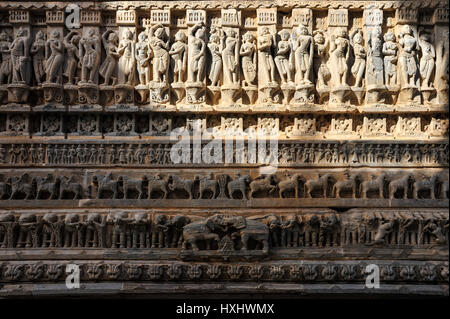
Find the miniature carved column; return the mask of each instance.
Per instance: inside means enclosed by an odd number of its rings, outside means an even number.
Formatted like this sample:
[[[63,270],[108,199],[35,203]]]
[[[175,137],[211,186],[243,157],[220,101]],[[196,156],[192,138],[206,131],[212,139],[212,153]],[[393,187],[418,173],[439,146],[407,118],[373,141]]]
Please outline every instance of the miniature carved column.
[[[188,26],[188,51],[187,80],[185,85],[186,91],[186,101],[191,104],[205,103],[205,92],[206,82],[205,78],[206,60],[206,39],[205,35],[206,29],[206,11],[202,10],[186,10],[186,23]]]
[[[294,67],[296,91],[294,97],[294,101],[298,103],[314,103],[314,86],[312,82],[313,74],[314,41],[312,35],[312,26],[313,14],[311,9],[304,8],[300,9],[292,9],[293,30],[292,35],[293,47]],[[282,85],[283,92],[290,89],[289,84],[286,89],[286,85]]]
[[[277,13],[277,8],[269,8],[267,9],[257,9],[257,16],[258,34],[257,38],[258,60],[258,79],[259,99],[260,103],[275,103],[279,102],[279,94],[276,93],[280,87],[276,81],[276,68],[274,58],[274,54],[276,47],[276,35]]]
[[[13,26],[14,38],[10,48],[12,67],[12,82],[8,86],[8,102],[17,103],[26,103],[28,99],[29,87],[31,80],[31,63],[30,54],[31,38],[30,15],[29,11],[21,10],[11,10],[9,13],[9,21]]]
[[[330,104],[339,105],[345,102],[346,98],[350,92],[350,88],[348,84],[349,58],[350,58],[350,43],[347,30],[349,24],[348,13],[348,9],[329,9],[328,14],[328,31],[330,40],[329,59],[327,65],[331,73],[330,86]]]
[[[420,82],[419,71],[419,67],[417,59],[417,54],[419,48],[417,38],[417,29],[418,13],[416,9],[403,8],[405,9],[397,9],[396,14],[396,21],[395,32],[399,49],[398,63],[400,90],[398,101],[399,104],[403,104],[405,108],[410,109],[410,103],[419,104],[421,100],[419,89]]]
[[[383,46],[382,31],[381,27],[383,22],[383,11],[375,7],[367,7],[364,11],[363,15],[364,17],[364,31],[366,40],[367,54],[366,73],[366,104],[370,104],[383,102],[381,95],[386,88],[384,84],[384,77],[383,56],[382,52]]]
[[[82,27],[82,34],[79,43],[79,54],[81,66],[81,76],[78,85],[79,94],[78,99],[81,104],[86,104],[95,105],[94,108],[102,108],[98,104],[100,100],[98,83],[99,81],[99,76],[98,72],[100,64],[101,54],[101,37],[100,33],[101,17],[101,11],[92,11],[82,10],[80,20]]]
[[[137,21],[136,12],[133,10],[118,10],[116,16],[116,23],[118,27],[117,37],[119,39],[117,47],[118,68],[117,69],[117,83],[113,82],[114,90],[114,99],[116,104],[132,104],[134,100],[135,52],[135,36],[134,32],[137,25]],[[112,46],[117,45],[112,43],[108,38],[109,45]],[[111,37],[112,33],[108,35]]]
[[[433,18],[434,30],[434,36],[436,55],[436,71],[434,79],[434,86],[437,92],[437,104],[448,104],[449,102],[448,96],[449,92],[449,72],[448,74],[449,62],[449,8],[445,8],[437,8],[434,12]]]

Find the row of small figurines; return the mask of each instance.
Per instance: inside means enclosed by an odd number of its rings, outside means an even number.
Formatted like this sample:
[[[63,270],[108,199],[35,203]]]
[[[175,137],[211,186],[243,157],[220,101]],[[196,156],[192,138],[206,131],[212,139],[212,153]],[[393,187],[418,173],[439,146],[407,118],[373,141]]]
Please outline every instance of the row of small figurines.
[[[165,26],[155,25],[140,33],[135,42],[132,30],[128,28],[122,31],[122,39],[114,30],[106,30],[99,39],[94,28],[89,29],[84,37],[78,31],[70,31],[63,39],[60,31],[52,30],[47,41],[43,32],[38,31],[33,42],[25,29],[19,29],[13,42],[4,30],[0,35],[0,49],[2,54],[1,83],[31,83],[30,76],[33,72],[37,84],[55,83],[62,84],[64,74],[69,84],[75,84],[76,75],[81,72],[79,84],[96,84],[98,73],[103,79],[103,86],[125,85],[141,87],[150,85],[151,95],[161,102],[167,102],[167,92],[170,82],[179,102],[185,92],[187,102],[204,102],[205,79],[208,72],[209,87],[212,92],[221,92],[223,103],[234,103],[237,91],[242,87],[246,90],[251,104],[255,102],[255,95],[259,88],[259,102],[280,102],[278,90],[282,90],[285,100],[295,91],[294,100],[306,103],[314,101],[313,90],[315,81],[317,93],[329,92],[331,103],[343,103],[352,89],[361,104],[364,94],[363,85],[367,88],[366,103],[383,103],[382,93],[388,89],[403,90],[401,102],[421,102],[416,99],[419,86],[428,101],[433,90],[444,91],[449,87],[445,71],[449,53],[445,39],[436,39],[436,46],[432,43],[430,34],[420,29],[418,39],[410,25],[402,25],[396,35],[391,29],[382,37],[381,28],[373,28],[365,38],[362,29],[355,29],[348,35],[344,28],[331,34],[325,30],[315,30],[312,36],[307,27],[301,26],[291,32],[284,28],[276,34],[271,32],[269,27],[262,27],[257,36],[249,31],[243,34],[241,39],[238,31],[232,28],[211,27],[207,42],[205,38],[206,28],[203,24],[197,24],[186,32],[179,29],[171,45]],[[354,82],[351,89],[349,85],[348,76],[351,72]],[[105,58],[101,62],[102,48],[105,52]],[[174,78],[169,81],[169,68]],[[442,35],[448,38],[448,31]],[[205,54],[209,50],[210,58]],[[243,77],[241,84],[241,69]]]

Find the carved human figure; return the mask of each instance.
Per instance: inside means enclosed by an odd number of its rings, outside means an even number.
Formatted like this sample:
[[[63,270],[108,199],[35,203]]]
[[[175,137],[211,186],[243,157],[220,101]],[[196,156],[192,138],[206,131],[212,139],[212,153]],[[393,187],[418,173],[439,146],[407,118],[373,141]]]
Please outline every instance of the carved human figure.
[[[258,38],[258,43],[259,59],[260,63],[261,71],[263,75],[263,81],[266,83],[270,83],[275,84],[275,66],[273,57],[272,53],[272,49],[275,45],[276,41],[275,40],[275,35],[271,34],[268,27],[263,27],[260,34]]]
[[[167,38],[165,28],[160,24],[151,27],[149,31],[149,44],[152,51],[153,76],[152,80],[159,83],[167,83],[168,81],[169,53],[168,54],[169,46],[169,42]]]
[[[204,39],[205,28],[202,23],[197,23],[199,24],[194,25],[189,32],[188,41],[188,50],[189,54],[188,69],[188,77],[187,81],[191,83],[198,82],[202,82],[204,78],[205,56],[205,51],[206,45]]]
[[[80,39],[79,46],[79,56],[81,60],[81,71],[82,69],[81,78],[81,82],[85,82],[94,83],[95,75],[98,66],[100,61],[100,49],[98,37],[94,28],[88,30],[87,34]]]
[[[117,48],[117,52],[119,56],[119,83],[124,84],[132,85],[133,78],[134,74],[135,60],[135,47],[133,39],[133,33],[129,29],[125,29],[123,33],[122,38]],[[106,44],[105,47],[106,50]]]
[[[329,39],[325,36],[325,32],[322,30],[315,30],[313,34],[314,34],[314,56],[319,61],[315,65],[315,73],[317,77],[317,88],[325,87],[328,80],[331,74],[327,66],[327,59],[329,43]]]
[[[350,41],[354,52],[355,58],[353,65],[351,69],[351,72],[355,79],[354,87],[362,87],[363,83],[366,61],[366,54],[364,46],[364,41],[362,31],[359,29],[354,29],[350,35]]]
[[[331,72],[331,81],[334,86],[347,86],[347,78],[349,55],[350,52],[349,47],[349,41],[347,38],[347,34],[346,30],[340,30],[337,35],[332,35],[330,43],[330,58],[328,62],[328,67]]]
[[[367,85],[384,85],[383,68],[383,45],[381,35],[381,29],[375,28],[369,33],[369,37],[367,43],[367,68],[366,79]]]
[[[42,31],[38,31],[35,36],[35,40],[32,44],[30,49],[30,53],[32,56],[32,61],[35,79],[37,84],[40,85],[45,74],[44,65],[45,67],[45,52],[46,48],[45,35]]]
[[[399,52],[399,64],[401,84],[402,87],[409,86],[415,86],[416,84],[417,71],[418,71],[416,58],[417,42],[416,38],[414,36],[412,28],[408,25],[404,25],[400,32],[398,36]]]
[[[150,64],[151,50],[148,44],[148,38],[146,32],[142,31],[138,36],[138,41],[135,46],[135,56],[137,63],[137,68],[139,79],[139,83],[142,85],[147,85],[150,80]]]
[[[397,83],[397,59],[398,61],[397,52],[397,45],[395,41],[395,36],[392,31],[388,31],[384,36],[384,41],[382,51],[384,58],[383,57],[384,63],[384,70],[385,84],[388,86],[395,86]]]
[[[119,57],[118,48],[117,46],[118,40],[117,34],[111,30],[107,30],[102,36],[102,42],[106,52],[106,57],[103,62],[99,69],[99,73],[104,79],[103,85],[110,85],[110,79],[112,82],[111,86],[116,84],[117,78],[113,74],[117,66]]]
[[[432,83],[431,79],[435,66],[435,60],[436,54],[434,46],[431,42],[431,38],[429,33],[423,32],[419,34],[419,39],[418,43],[420,48],[421,54],[420,62],[419,66],[420,70],[420,74],[422,82],[422,88],[428,88],[432,87]]]
[[[46,61],[46,67],[45,69],[47,77],[46,76],[46,81],[52,83],[62,83],[62,78],[61,74],[62,68],[64,61],[64,47],[63,42],[60,38],[60,33],[58,30],[54,30],[51,34],[49,39],[47,40],[45,49]]]
[[[80,58],[79,53],[79,46],[80,36],[78,32],[74,31],[70,31],[64,38],[64,44],[66,51],[65,70],[63,74],[68,80],[67,84],[74,84],[74,78],[76,75],[79,63]]]
[[[225,32],[226,37],[225,38],[225,46],[222,51],[223,67],[223,80],[225,85],[230,84],[238,84],[238,77],[239,55],[238,35],[235,30],[230,29]]]
[[[221,43],[220,38],[224,36],[219,30],[215,30],[214,32],[212,31],[209,38],[208,48],[212,57],[209,75],[209,78],[211,82],[211,86],[218,86],[219,84],[220,77],[222,70],[222,47]]]
[[[243,35],[242,42],[243,42],[240,48],[240,55],[242,59],[241,63],[244,76],[243,86],[249,86],[253,85],[256,78],[256,50],[255,39],[253,35],[249,32],[248,32]]]
[[[175,35],[175,41],[172,45],[170,49],[169,54],[171,56],[171,60],[174,79],[174,82],[181,82],[183,81],[187,66],[187,52],[186,35],[181,29]]]
[[[436,46],[436,70],[435,83],[435,87],[438,92],[444,91],[445,100],[449,98],[448,97],[444,90],[448,90],[449,72],[449,29],[443,32],[443,37],[437,41]]]
[[[11,83],[12,77],[12,66],[10,48],[11,43],[9,35],[3,30],[0,34],[0,85],[7,83],[7,84]]]
[[[309,33],[307,28],[301,25],[297,30],[297,38],[294,43],[295,57],[295,73],[296,77],[295,81],[297,85],[302,84],[311,84],[310,75],[311,70],[313,61],[314,47],[314,39]]]
[[[278,72],[280,76],[282,84],[292,83],[292,72],[294,67],[293,62],[294,58],[292,50],[292,46],[289,40],[290,34],[288,30],[284,29],[278,33],[280,37],[280,41],[278,42],[275,57],[275,63],[277,67]]]
[[[28,75],[27,76],[28,67],[28,63],[30,60],[30,48],[28,32],[22,27],[17,31],[16,37],[12,43],[10,47],[11,54],[12,60],[13,71],[12,80],[13,83],[27,83]]]

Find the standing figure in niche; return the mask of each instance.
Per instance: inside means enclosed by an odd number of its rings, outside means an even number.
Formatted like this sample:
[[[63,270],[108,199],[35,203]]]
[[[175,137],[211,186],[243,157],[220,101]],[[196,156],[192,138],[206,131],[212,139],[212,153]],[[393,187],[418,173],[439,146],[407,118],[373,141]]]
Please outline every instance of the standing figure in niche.
[[[10,46],[11,44],[9,35],[4,31],[3,30],[0,34],[0,55],[1,59],[0,68],[0,85],[6,83],[11,83],[12,75],[12,66],[10,50]]]
[[[222,70],[222,48],[220,38],[223,37],[219,30],[212,30],[210,36],[208,46],[212,58],[210,71],[209,78],[211,82],[211,86],[218,86],[220,77]]]
[[[239,56],[239,52],[238,39],[236,31],[232,30],[228,30],[226,33],[225,46],[223,50],[222,49],[223,68],[224,84],[238,84],[238,74]]]
[[[79,56],[81,60],[81,70],[82,68],[81,77],[81,82],[85,82],[94,83],[95,73],[99,64],[100,60],[100,48],[98,44],[98,38],[95,29],[92,28],[88,30],[87,35],[81,38],[79,44]]]
[[[431,42],[431,38],[429,33],[423,32],[419,36],[419,45],[422,55],[420,59],[420,73],[422,81],[422,88],[428,88],[432,87],[431,78],[435,65],[435,59],[436,55],[434,46]]]
[[[409,86],[415,86],[416,84],[417,71],[418,71],[416,58],[417,42],[415,37],[414,37],[412,28],[408,25],[404,25],[398,37],[398,42],[400,50],[399,55],[399,64],[401,75],[401,83],[402,87]]]
[[[383,58],[382,53],[383,47],[381,35],[381,29],[375,28],[370,32],[368,41],[367,42],[368,49],[367,56],[367,72],[366,76],[367,80],[367,84],[372,85],[384,85],[383,68]]]
[[[45,67],[45,46],[46,46],[44,33],[41,31],[36,32],[35,40],[30,48],[30,52],[32,56],[32,61],[34,73],[37,85],[40,85],[45,74],[44,65]]]
[[[256,50],[255,39],[253,35],[249,32],[244,34],[242,39],[243,43],[240,49],[240,55],[242,58],[242,68],[244,76],[243,86],[249,86],[253,85],[256,78]]]
[[[296,40],[294,49],[295,51],[295,64],[296,80],[296,84],[311,84],[310,75],[313,60],[314,48],[314,41],[312,36],[308,34],[308,29],[303,26],[298,28],[297,40]]]
[[[134,74],[135,58],[135,46],[133,40],[133,34],[130,30],[126,29],[123,34],[122,38],[117,49],[117,52],[119,56],[119,63],[120,73],[119,71],[120,79],[120,83],[125,84],[132,85],[133,78]]]
[[[17,32],[16,37],[11,44],[10,49],[12,60],[13,71],[12,80],[13,83],[28,83],[29,74],[27,73],[28,69],[28,64],[30,60],[29,51],[30,46],[29,41],[30,40],[26,30],[21,27]]]
[[[144,30],[138,36],[138,41],[135,46],[135,51],[137,63],[137,69],[139,77],[139,81],[141,85],[147,85],[150,80],[150,70],[149,66],[151,53],[151,50],[147,42],[148,38]]]
[[[50,38],[46,43],[46,66],[47,82],[54,83],[62,83],[62,79],[61,74],[62,68],[64,61],[64,47],[63,43],[60,38],[60,31],[54,30],[51,34]]]
[[[116,68],[118,62],[119,56],[117,50],[118,38],[116,34],[111,30],[107,30],[102,36],[102,42],[106,52],[106,57],[99,69],[99,73],[104,79],[104,83],[101,85],[109,85],[111,79],[113,83],[110,85],[115,85],[117,78],[113,76],[113,73]]]
[[[275,59],[275,63],[277,67],[281,80],[282,84],[292,83],[293,58],[292,48],[291,44],[289,40],[291,34],[285,28],[279,32],[280,37],[280,41],[278,42]]]
[[[275,66],[272,53],[272,49],[275,44],[275,36],[271,34],[268,27],[263,27],[260,35],[258,38],[258,42],[259,58],[261,65],[262,71],[264,75],[264,79],[266,82],[274,84],[275,82]]]
[[[166,40],[166,33],[164,27],[160,24],[151,27],[149,33],[149,44],[152,51],[153,77],[153,81],[160,83],[167,83],[168,81],[169,53],[168,54],[169,46],[168,40]]]
[[[348,63],[350,50],[349,49],[349,41],[347,38],[347,34],[346,30],[340,30],[337,35],[332,35],[330,43],[330,58],[328,62],[328,67],[331,72],[331,80],[334,86],[347,86],[347,81]]]
[[[366,54],[363,43],[364,42],[363,37],[362,31],[359,29],[353,31],[350,35],[350,39],[353,49],[355,57],[354,63],[351,69],[351,72],[355,78],[355,82],[354,87],[361,87],[363,84],[363,79],[365,68],[366,60]]]
[[[185,33],[180,29],[175,35],[175,41],[172,45],[171,50],[170,48],[169,54],[171,57],[172,67],[174,79],[174,82],[182,82],[186,72],[187,64],[187,50],[186,37]]]
[[[204,78],[205,58],[205,51],[206,45],[204,39],[203,41],[205,31],[202,23],[198,23],[192,27],[189,33],[188,44],[189,60],[188,77],[187,81],[191,83],[198,82],[202,82]]]
[[[79,33],[75,31],[70,31],[64,39],[64,44],[67,52],[66,57],[66,62],[65,71],[63,75],[68,78],[68,84],[74,84],[74,76],[76,75],[77,71],[79,58],[78,53],[79,53],[78,48],[80,37]]]
[[[325,32],[322,30],[314,30],[314,53],[315,57],[319,60],[315,67],[315,74],[317,74],[317,88],[325,87],[326,83],[329,79],[331,74],[327,66],[327,51],[329,44],[329,39],[325,37]]]
[[[384,41],[383,45],[382,52],[384,56],[384,66],[385,84],[388,86],[395,86],[397,83],[397,45],[395,41],[395,36],[392,31],[388,31],[384,36]]]

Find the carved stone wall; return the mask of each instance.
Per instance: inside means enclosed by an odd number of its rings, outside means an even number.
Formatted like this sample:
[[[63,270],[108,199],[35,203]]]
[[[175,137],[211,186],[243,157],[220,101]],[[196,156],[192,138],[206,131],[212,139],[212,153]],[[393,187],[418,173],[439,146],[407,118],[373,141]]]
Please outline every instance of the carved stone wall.
[[[88,283],[111,283],[109,292],[150,295],[180,293],[299,294],[373,294],[448,295],[449,197],[448,98],[449,84],[449,7],[446,1],[236,1],[214,0],[206,1],[82,1],[68,11],[66,1],[1,1],[0,6],[0,296],[68,295],[67,289],[62,289],[68,264],[79,264],[87,295],[100,293]],[[371,263],[380,267],[381,289],[365,288],[365,268]],[[179,284],[193,285],[191,290]]]

